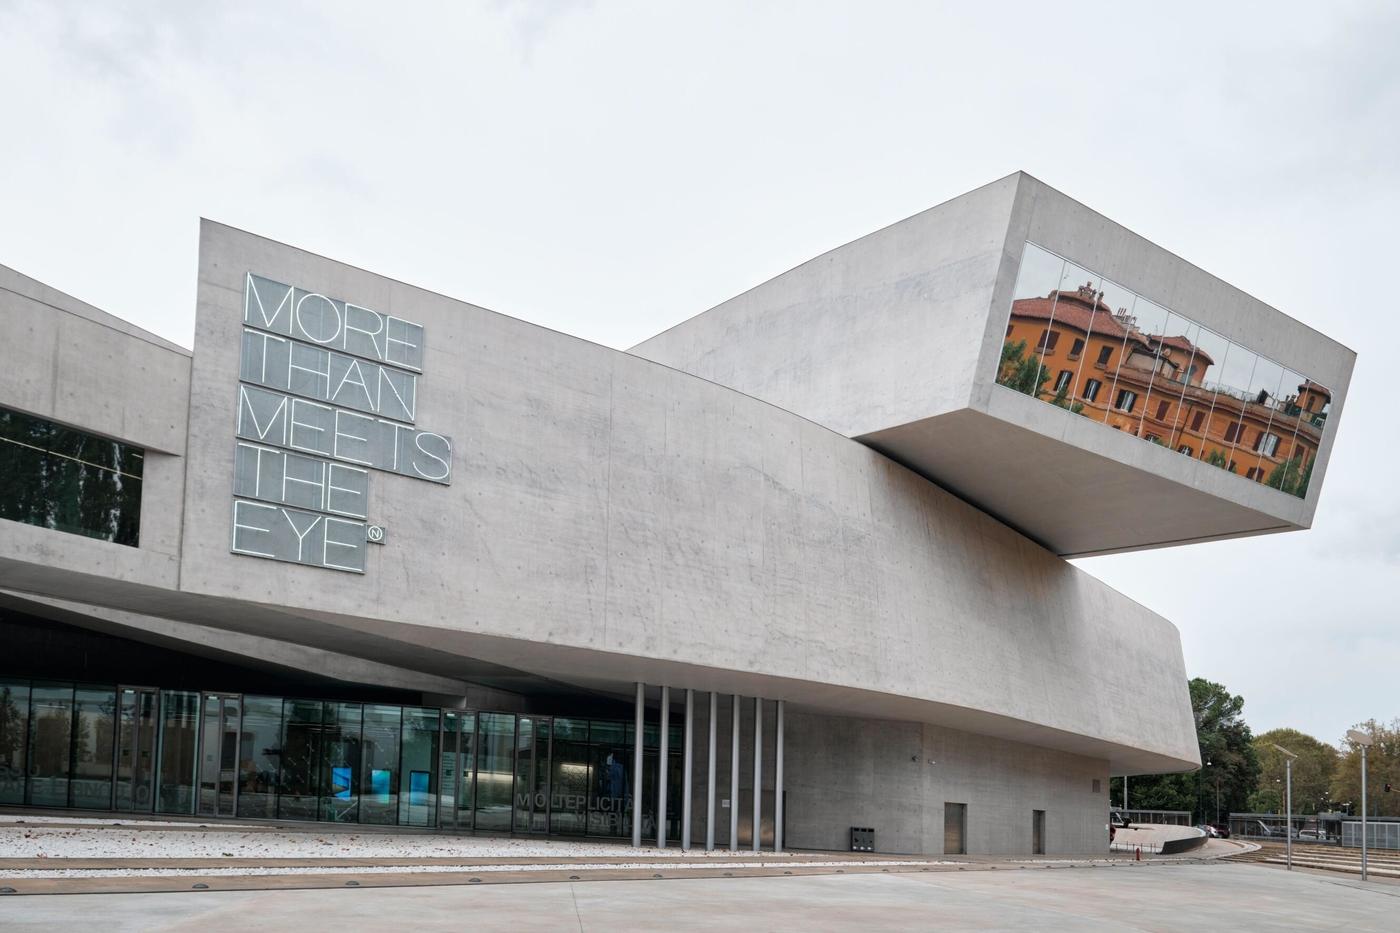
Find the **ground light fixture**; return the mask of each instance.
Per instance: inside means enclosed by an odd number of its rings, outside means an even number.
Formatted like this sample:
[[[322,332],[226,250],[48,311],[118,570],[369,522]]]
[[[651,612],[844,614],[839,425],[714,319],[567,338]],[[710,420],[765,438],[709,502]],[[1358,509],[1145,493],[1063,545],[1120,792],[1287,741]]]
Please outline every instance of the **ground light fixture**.
[[[1374,738],[1369,734],[1351,728],[1347,733],[1347,738],[1361,749],[1361,877],[1363,881],[1367,880],[1367,764],[1367,750],[1374,742]]]
[[[1297,755],[1275,743],[1271,743],[1274,748],[1286,756],[1286,789],[1285,796],[1286,818],[1286,837],[1287,869],[1291,871],[1292,867],[1292,847],[1293,835],[1291,815],[1292,808],[1291,803],[1291,766]]]

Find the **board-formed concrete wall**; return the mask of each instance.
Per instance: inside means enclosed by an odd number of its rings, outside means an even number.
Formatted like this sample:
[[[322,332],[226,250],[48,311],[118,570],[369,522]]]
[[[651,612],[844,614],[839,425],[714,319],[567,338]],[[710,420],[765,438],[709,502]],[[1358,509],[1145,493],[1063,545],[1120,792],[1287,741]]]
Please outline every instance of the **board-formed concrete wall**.
[[[139,550],[7,521],[0,537],[0,560],[13,559],[130,583],[166,587],[177,586],[190,364],[190,352],[10,269],[0,266],[0,321],[3,325],[3,341],[0,345],[0,405],[146,448]]]
[[[1026,854],[1032,852],[1032,810],[1045,810],[1047,855],[1101,855],[1107,847],[1108,766],[1103,760],[926,724],[825,715],[788,709],[785,718],[785,847],[797,849],[846,850],[851,826],[874,828],[877,852],[936,855],[944,854],[944,803],[966,804],[966,851],[970,854]],[[729,846],[730,811],[723,803],[735,804],[730,785],[732,700],[721,695],[716,724],[716,844],[722,848]],[[695,706],[696,756],[693,771],[692,842],[704,845],[708,775],[708,696],[699,694]],[[752,843],[753,701],[741,700],[738,840],[742,850]],[[761,844],[773,845],[776,704],[764,704]]]

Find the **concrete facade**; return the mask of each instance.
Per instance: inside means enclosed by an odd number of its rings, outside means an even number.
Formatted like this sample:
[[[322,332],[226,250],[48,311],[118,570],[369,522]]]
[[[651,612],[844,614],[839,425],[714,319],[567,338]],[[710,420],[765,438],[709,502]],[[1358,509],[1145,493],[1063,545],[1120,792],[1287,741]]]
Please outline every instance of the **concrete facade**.
[[[1268,489],[1238,491],[1098,438],[1076,439],[1038,410],[1019,410],[983,378],[1013,238],[1056,233],[1055,195],[1016,175],[806,265],[625,354],[212,222],[202,224],[193,355],[5,269],[0,310],[25,336],[1,348],[0,405],[146,448],[140,547],[127,547],[12,521],[0,521],[0,597],[45,617],[288,669],[317,667],[333,678],[418,691],[436,705],[556,712],[569,694],[626,700],[637,682],[720,694],[787,702],[786,823],[789,846],[843,847],[849,825],[876,826],[883,851],[941,853],[944,802],[966,803],[968,852],[1026,851],[1033,809],[1045,809],[1051,850],[1079,854],[1102,850],[1107,776],[1191,769],[1200,765],[1177,629],[1000,520],[915,448],[956,424],[968,461],[1000,488],[1016,467],[976,460],[975,435],[1004,430],[1110,475],[1129,467],[1178,512],[1184,484],[1227,513],[1280,511]],[[242,325],[250,273],[421,325],[425,335],[414,422],[452,439],[450,484],[372,470],[366,519],[388,531],[384,545],[367,547],[364,573],[346,573],[230,552]],[[1301,343],[1301,331],[1278,345],[1314,360],[1343,395],[1350,355]],[[694,834],[704,839],[704,708],[698,712]],[[1154,543],[1115,538],[1076,517],[1066,535],[1110,549]],[[740,781],[741,836],[751,840],[751,757]],[[1069,217],[1062,235],[1095,243],[1092,220]],[[920,365],[928,341],[950,345],[947,367]],[[1317,488],[1287,516],[1265,519],[1307,524]],[[764,766],[764,813],[772,820],[774,760]],[[728,744],[722,740],[717,785],[728,779]],[[728,843],[728,812],[720,809],[719,840]]]

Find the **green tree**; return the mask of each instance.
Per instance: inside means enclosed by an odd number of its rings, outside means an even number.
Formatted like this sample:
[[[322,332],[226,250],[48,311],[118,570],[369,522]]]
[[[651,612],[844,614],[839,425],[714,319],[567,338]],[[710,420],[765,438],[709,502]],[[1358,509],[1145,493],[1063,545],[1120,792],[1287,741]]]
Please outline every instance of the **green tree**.
[[[1299,487],[1302,481],[1303,472],[1302,455],[1299,454],[1292,459],[1276,466],[1270,473],[1265,484],[1288,494],[1299,495]]]
[[[1286,756],[1274,746],[1281,746],[1298,755],[1292,766],[1293,796],[1293,813],[1312,814],[1330,809],[1329,798],[1331,780],[1339,756],[1336,748],[1296,729],[1278,728],[1259,735],[1253,742],[1260,765],[1260,775],[1256,792],[1251,798],[1250,808],[1254,812],[1282,812],[1286,785]],[[1269,810],[1256,809],[1255,797],[1269,800],[1272,804]]]
[[[1223,469],[1227,467],[1228,463],[1228,457],[1224,452],[1217,450],[1210,450],[1207,455],[1204,462]]]
[[[1027,342],[1023,340],[1015,343],[1008,342],[1004,343],[998,375],[998,383],[1033,397],[1040,398],[1044,393],[1044,385],[1050,376],[1050,371],[1042,365],[1038,357],[1033,354],[1027,354]]]
[[[1081,414],[1084,409],[1084,404],[1076,401],[1071,401],[1068,397],[1069,382],[1058,389],[1051,403],[1075,414]]]
[[[1251,731],[1242,718],[1243,698],[1229,693],[1225,686],[1200,678],[1193,678],[1188,684],[1203,768],[1194,772],[1131,777],[1129,781],[1129,804],[1132,809],[1186,810],[1195,814],[1195,821],[1216,819],[1217,788],[1219,792],[1219,811],[1222,818],[1232,811],[1244,811],[1257,784],[1259,765]],[[1122,801],[1122,780],[1115,778],[1112,783],[1115,805]]]
[[[1284,806],[1284,793],[1271,785],[1270,787],[1262,787],[1249,795],[1247,803],[1247,812],[1256,813],[1282,813]]]
[[[1298,484],[1294,494],[1301,498],[1306,496],[1311,479],[1313,468],[1317,458],[1315,455],[1307,464],[1303,471],[1302,476]]]
[[[1375,743],[1367,750],[1367,806],[1371,815],[1388,816],[1400,816],[1400,719],[1394,719],[1388,727],[1372,720],[1356,725],[1355,730],[1367,733],[1373,737]],[[1360,746],[1344,739],[1342,754],[1333,773],[1331,784],[1331,798],[1339,806],[1350,803],[1350,811],[1359,814],[1361,805]],[[1390,783],[1394,789],[1389,793],[1384,793],[1384,785]]]

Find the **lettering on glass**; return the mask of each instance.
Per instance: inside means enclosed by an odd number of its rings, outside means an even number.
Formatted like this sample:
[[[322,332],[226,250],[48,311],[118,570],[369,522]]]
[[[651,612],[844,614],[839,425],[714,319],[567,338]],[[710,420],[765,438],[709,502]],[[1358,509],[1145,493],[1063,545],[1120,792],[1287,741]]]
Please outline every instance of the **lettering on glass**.
[[[424,330],[420,325],[338,299],[286,285],[249,273],[246,278],[237,405],[232,540],[233,553],[357,573],[365,572],[367,543],[384,543],[382,526],[368,522],[370,470],[377,470],[446,485],[451,482],[452,442],[448,437],[416,426],[419,378],[423,367]]]

